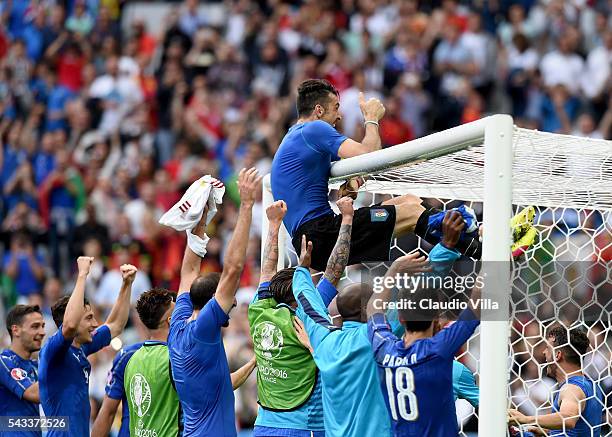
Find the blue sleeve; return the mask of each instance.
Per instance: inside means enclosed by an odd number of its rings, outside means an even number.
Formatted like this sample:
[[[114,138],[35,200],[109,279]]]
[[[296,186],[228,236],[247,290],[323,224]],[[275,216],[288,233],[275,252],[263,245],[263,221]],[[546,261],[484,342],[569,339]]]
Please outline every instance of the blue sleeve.
[[[332,301],[336,296],[338,291],[334,285],[324,277],[318,282],[317,287],[316,287],[323,301],[324,306],[327,308]]]
[[[124,375],[126,366],[132,354],[126,352],[122,349],[113,361],[112,367],[109,373],[109,378],[105,390],[106,395],[111,399],[120,400],[123,398],[125,392],[124,389]]]
[[[193,310],[193,306],[188,292],[182,294],[177,298],[175,306],[171,316],[171,320],[170,324],[171,326],[176,323],[187,319],[192,316]]]
[[[254,296],[251,302],[251,304],[253,304],[257,302],[257,301],[261,299],[265,299],[273,297],[269,290],[270,282],[271,281],[267,281],[260,283]]]
[[[387,310],[386,314],[386,318],[387,322],[391,328],[391,330],[398,338],[402,337],[405,330],[400,321],[399,320],[398,311],[396,308]]]
[[[384,314],[380,313],[374,313],[368,321],[368,338],[371,344],[375,359],[378,364],[383,365],[385,364],[385,356],[393,351],[395,344],[398,339],[393,333],[389,324]]]
[[[464,399],[470,402],[471,405],[477,408],[479,404],[479,388],[476,384],[474,376],[470,370],[465,365],[455,360],[453,362],[453,390],[456,398]]]
[[[56,356],[61,355],[65,355],[69,348],[72,343],[73,339],[68,339],[63,336],[62,330],[62,326],[61,324],[57,332],[51,336],[43,346],[41,350],[40,357],[41,360],[52,361]]]
[[[329,333],[338,329],[331,321],[328,314],[327,308],[321,296],[317,291],[312,281],[309,270],[299,266],[294,273],[292,285],[294,297],[298,305],[296,313],[303,323],[314,350],[317,346]]]
[[[438,276],[444,276],[449,273],[455,261],[461,257],[461,254],[456,250],[447,248],[440,243],[437,243],[432,249],[429,254],[429,260],[433,271],[430,274]]]
[[[32,380],[26,372],[21,372],[17,371],[13,373],[12,372],[16,367],[14,364],[13,360],[8,357],[0,356],[0,386],[4,387],[20,399],[22,399],[24,391],[37,381]]]
[[[324,121],[318,120],[317,121],[309,122],[305,124],[301,131],[304,140],[311,149],[323,154],[329,154],[333,161],[338,160],[338,150],[340,145],[348,138],[340,133],[333,127]]]
[[[436,353],[443,358],[452,359],[457,350],[472,336],[480,321],[476,319],[473,312],[469,309],[462,311],[457,321],[456,321],[449,327],[443,329],[435,335],[432,339],[433,348]]]
[[[213,296],[200,312],[197,318],[194,333],[196,339],[202,342],[214,344],[221,341],[221,329],[229,320],[229,316],[220,306]]]
[[[111,338],[110,328],[106,325],[102,325],[97,329],[93,335],[93,342],[83,345],[82,348],[86,356],[90,355],[97,352],[110,344]]]

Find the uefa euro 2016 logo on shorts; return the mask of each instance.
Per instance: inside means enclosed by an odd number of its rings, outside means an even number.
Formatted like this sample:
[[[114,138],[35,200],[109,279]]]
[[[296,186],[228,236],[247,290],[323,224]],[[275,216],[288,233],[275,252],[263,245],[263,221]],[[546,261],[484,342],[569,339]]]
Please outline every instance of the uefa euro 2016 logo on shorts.
[[[147,412],[151,403],[151,391],[148,382],[142,374],[137,373],[132,376],[130,383],[130,396],[133,403],[137,408],[136,412],[139,417],[143,417]]]
[[[266,321],[259,324],[254,328],[253,340],[255,344],[261,352],[264,357],[269,359],[278,357],[277,356],[281,353],[283,345],[283,337],[282,332],[274,323]]]

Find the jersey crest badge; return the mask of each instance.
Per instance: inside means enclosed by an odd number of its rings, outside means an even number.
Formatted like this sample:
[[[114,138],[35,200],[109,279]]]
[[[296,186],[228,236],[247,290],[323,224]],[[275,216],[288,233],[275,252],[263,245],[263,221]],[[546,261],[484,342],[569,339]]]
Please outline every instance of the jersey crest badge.
[[[13,368],[11,371],[11,376],[14,380],[19,381],[23,380],[27,377],[27,373],[24,369],[18,368]]]

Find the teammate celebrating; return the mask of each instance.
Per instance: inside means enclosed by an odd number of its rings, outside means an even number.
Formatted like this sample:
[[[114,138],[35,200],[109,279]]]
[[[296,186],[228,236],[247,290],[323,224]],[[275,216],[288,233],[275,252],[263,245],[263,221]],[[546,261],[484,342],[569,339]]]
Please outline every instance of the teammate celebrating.
[[[585,375],[581,365],[581,357],[585,355],[589,347],[589,341],[585,332],[579,328],[569,329],[559,325],[548,331],[546,339],[547,346],[544,352],[547,365],[546,374],[557,382],[558,388],[553,394],[552,413],[538,416],[527,416],[514,409],[509,410],[510,423],[533,425],[529,430],[538,435],[578,437],[599,437],[601,433],[604,396],[600,386]]]
[[[254,359],[231,376],[221,336],[221,327],[226,326],[229,320],[229,313],[235,304],[235,295],[244,265],[254,202],[261,185],[261,178],[255,169],[243,170],[239,172],[238,185],[241,202],[236,225],[225,255],[223,271],[220,278],[214,275],[200,277],[201,259],[187,245],[183,261],[177,302],[172,315],[168,340],[173,375],[184,416],[184,436],[206,436],[231,437],[236,436],[233,387],[237,387],[246,379],[255,366]],[[205,225],[204,219],[191,232],[203,238]]]
[[[286,134],[274,157],[271,175],[272,192],[275,199],[287,202],[288,212],[284,219],[285,226],[293,238],[293,244],[299,254],[302,234],[314,244],[312,268],[321,271],[325,268],[339,232],[341,217],[335,216],[328,202],[328,181],[331,163],[341,158],[348,158],[380,149],[381,143],[378,131],[378,121],[384,116],[385,108],[378,99],[366,100],[360,95],[360,107],[365,119],[365,136],[360,143],[336,132],[335,125],[340,120],[338,91],[326,80],[306,80],[299,86],[297,99],[298,121]],[[418,197],[409,194],[386,201],[382,205],[358,209],[355,213],[354,224],[356,238],[352,239],[350,264],[368,261],[388,260],[390,243],[393,235],[401,235],[414,229],[419,217],[425,210]]]
[[[93,257],[78,257],[78,275],[73,293],[61,299],[52,306],[52,316],[59,330],[43,345],[40,355],[40,398],[46,416],[68,416],[68,430],[50,429],[47,436],[52,437],[68,436],[81,437],[89,435],[90,408],[88,390],[91,366],[86,357],[108,345],[111,339],[123,331],[129,316],[131,287],[137,270],[133,265],[122,265],[120,269],[123,281],[118,297],[104,325],[98,326],[92,308],[84,296],[86,279],[93,261]]]
[[[287,208],[285,202],[277,201],[265,210],[270,224],[264,252],[264,260],[257,294],[249,307],[249,322],[259,369],[257,381],[259,409],[254,431],[254,436],[281,436],[298,437],[325,436],[320,382],[307,340],[303,341],[295,331],[302,325],[294,315],[296,305],[291,286],[295,269],[285,269],[276,274],[278,255],[278,233]],[[317,290],[326,307],[336,295],[336,286],[346,266],[353,214],[352,198],[344,197],[337,202],[343,218],[337,241],[322,279],[318,283]]]
[[[373,295],[368,304],[368,334],[379,370],[384,400],[392,419],[393,436],[424,435],[432,437],[446,437],[458,435],[452,380],[454,354],[467,341],[479,324],[479,310],[470,308],[463,311],[455,323],[433,335],[434,321],[437,317],[436,312],[424,310],[419,321],[410,310],[400,311],[400,321],[404,324],[405,332],[403,338],[399,339],[394,335],[384,313],[385,309],[379,303],[386,300],[387,296]],[[444,238],[443,242],[446,247],[453,248],[458,242],[465,224],[460,212],[450,211],[446,216],[442,225]],[[435,299],[436,290],[419,289],[415,292],[412,300],[423,299]],[[390,279],[397,274],[395,262],[385,276]],[[475,302],[480,296],[480,289],[475,289],[472,293],[472,298]],[[391,292],[387,289],[384,294]]]
[[[130,437],[129,412],[128,403],[124,388],[124,378],[125,368],[129,360],[136,351],[142,346],[143,342],[139,342],[132,345],[127,346],[121,349],[115,357],[109,375],[102,404],[92,428],[91,437],[106,437],[110,432],[119,404],[122,404],[122,413],[120,429],[117,437]]]
[[[0,416],[39,416],[39,402],[38,361],[31,358],[32,354],[40,350],[45,333],[45,323],[39,307],[28,305],[17,305],[11,309],[7,316],[6,325],[11,341],[11,346],[0,354]],[[6,431],[1,434],[7,437],[41,437],[41,431],[26,431],[12,432]]]
[[[152,435],[173,437],[180,435],[182,428],[178,395],[173,385],[167,342],[171,316],[174,306],[174,294],[164,289],[153,289],[142,294],[137,301],[136,309],[140,318],[147,330],[147,339],[139,350],[135,352],[128,362],[124,373],[124,386],[128,402],[130,435],[135,436]]]

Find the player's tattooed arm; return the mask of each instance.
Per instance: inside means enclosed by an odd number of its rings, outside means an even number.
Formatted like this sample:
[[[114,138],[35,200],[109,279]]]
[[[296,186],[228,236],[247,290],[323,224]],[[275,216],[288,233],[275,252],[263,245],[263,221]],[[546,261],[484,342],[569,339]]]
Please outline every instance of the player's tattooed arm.
[[[349,197],[344,197],[338,200],[337,205],[342,215],[342,220],[340,229],[336,243],[328,261],[324,275],[325,278],[336,287],[348,263],[349,259],[353,217],[354,213],[353,206],[353,199]]]
[[[266,213],[269,225],[264,251],[262,269],[259,283],[270,281],[272,277],[276,274],[279,254],[278,239],[279,233],[283,218],[288,210],[285,202],[281,200],[273,203],[266,209]]]

